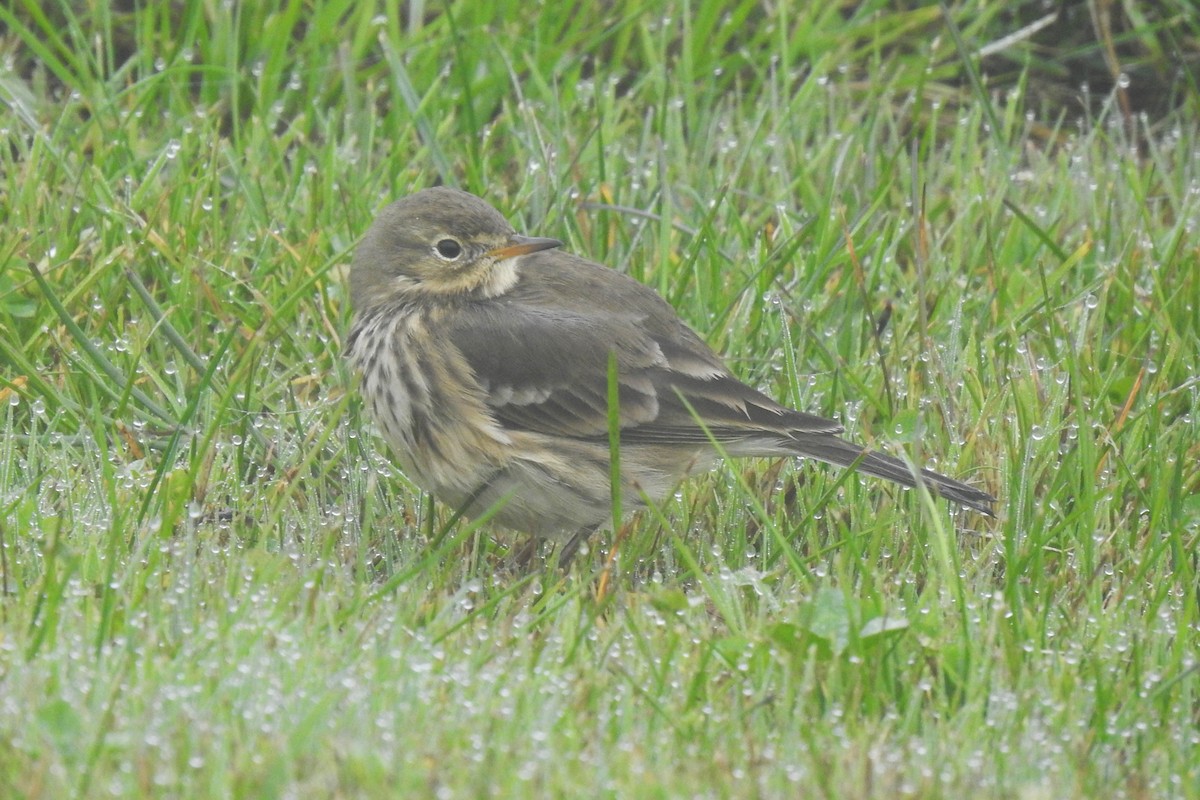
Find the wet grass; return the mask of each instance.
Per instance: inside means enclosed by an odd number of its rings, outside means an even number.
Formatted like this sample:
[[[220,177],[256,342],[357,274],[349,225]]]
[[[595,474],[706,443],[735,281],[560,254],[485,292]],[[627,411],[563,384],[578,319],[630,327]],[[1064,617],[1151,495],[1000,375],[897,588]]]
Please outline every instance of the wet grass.
[[[464,796],[1199,797],[1200,305],[1200,127],[1186,59],[1174,110],[1152,118],[1128,114],[1122,88],[1063,108],[1028,99],[1048,55],[1020,40],[1002,49],[1017,76],[1001,86],[969,56],[1017,24],[984,4],[897,10],[851,3],[808,9],[699,1],[653,8],[622,1],[577,14],[505,3],[406,7],[399,16],[361,4],[152,4],[136,12],[27,3],[0,10],[0,591],[0,797]],[[1002,499],[994,521],[818,465],[744,461],[686,483],[673,501],[613,536],[597,541],[569,576],[512,568],[513,535],[453,519],[404,481],[364,417],[339,354],[349,317],[343,276],[356,240],[384,201],[440,180],[483,194],[529,234],[550,235],[655,287],[748,379],[782,400],[841,419],[856,437],[989,488]],[[1196,12],[1163,4],[1168,20],[1136,20],[1134,33],[1073,55],[1197,39]]]

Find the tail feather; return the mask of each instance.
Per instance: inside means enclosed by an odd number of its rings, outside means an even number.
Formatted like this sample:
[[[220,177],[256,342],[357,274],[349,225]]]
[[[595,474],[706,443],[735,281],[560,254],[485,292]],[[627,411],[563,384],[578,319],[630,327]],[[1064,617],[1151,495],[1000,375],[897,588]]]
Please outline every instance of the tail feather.
[[[918,481],[933,492],[953,502],[991,516],[996,499],[988,493],[927,469],[915,469],[900,459],[877,451],[869,451],[853,443],[833,435],[801,435],[788,442],[788,449],[798,455],[845,467],[855,465],[858,471],[891,481],[910,488],[918,486]]]

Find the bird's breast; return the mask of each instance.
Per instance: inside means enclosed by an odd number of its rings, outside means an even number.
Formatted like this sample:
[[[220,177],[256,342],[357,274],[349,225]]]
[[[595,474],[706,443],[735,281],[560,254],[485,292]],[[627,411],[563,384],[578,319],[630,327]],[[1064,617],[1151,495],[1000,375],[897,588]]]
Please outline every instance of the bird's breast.
[[[484,403],[482,390],[459,351],[435,333],[429,314],[416,308],[403,308],[384,314],[364,315],[354,320],[347,346],[347,358],[362,376],[360,390],[369,413],[397,455],[404,473],[421,487],[436,493],[470,493],[508,460],[509,439]]]

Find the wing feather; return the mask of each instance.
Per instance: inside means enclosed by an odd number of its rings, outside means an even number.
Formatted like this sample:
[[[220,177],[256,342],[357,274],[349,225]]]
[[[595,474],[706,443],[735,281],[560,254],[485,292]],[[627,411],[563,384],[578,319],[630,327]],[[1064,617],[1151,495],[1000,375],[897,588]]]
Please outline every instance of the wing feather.
[[[787,439],[799,434],[841,432],[836,422],[788,409],[738,380],[698,338],[682,325],[653,328],[636,308],[627,311],[544,308],[513,299],[463,306],[448,318],[444,335],[459,350],[487,393],[487,403],[498,421],[507,427],[546,434],[592,440],[608,437],[608,369],[610,352],[616,354],[622,439],[628,443],[705,444],[710,436],[726,443],[767,434]],[[688,331],[689,337],[672,336],[674,330]]]

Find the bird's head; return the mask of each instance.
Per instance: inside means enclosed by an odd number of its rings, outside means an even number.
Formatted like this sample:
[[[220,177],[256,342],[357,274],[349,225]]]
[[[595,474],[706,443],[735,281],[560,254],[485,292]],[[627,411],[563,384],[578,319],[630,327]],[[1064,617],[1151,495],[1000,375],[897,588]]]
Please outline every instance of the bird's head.
[[[519,236],[501,214],[475,195],[446,187],[437,187],[421,191],[390,204],[381,211],[355,253],[350,278],[353,307],[360,312],[389,302],[462,297],[493,297],[501,295],[517,282],[519,256],[562,245],[555,239]]]

